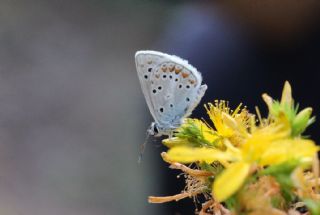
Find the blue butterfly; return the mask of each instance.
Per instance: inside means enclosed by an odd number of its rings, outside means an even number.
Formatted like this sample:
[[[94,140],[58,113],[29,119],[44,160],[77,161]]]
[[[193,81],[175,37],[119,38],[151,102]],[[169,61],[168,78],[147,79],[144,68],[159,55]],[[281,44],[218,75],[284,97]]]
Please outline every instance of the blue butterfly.
[[[186,61],[176,56],[154,51],[138,51],[135,55],[135,59],[137,71],[143,93],[152,116],[153,116],[154,120],[147,132],[150,135],[158,136],[167,135],[171,137],[173,131],[181,125],[184,118],[188,117],[201,100],[207,88],[207,85],[201,85],[202,81],[202,76],[195,68]]]

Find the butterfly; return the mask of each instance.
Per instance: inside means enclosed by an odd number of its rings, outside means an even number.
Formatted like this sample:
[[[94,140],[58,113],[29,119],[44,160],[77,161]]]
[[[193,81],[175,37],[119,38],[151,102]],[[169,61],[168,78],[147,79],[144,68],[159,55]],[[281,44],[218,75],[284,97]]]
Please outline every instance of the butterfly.
[[[200,101],[204,94],[207,88],[207,85],[201,85],[202,81],[202,76],[196,69],[185,60],[177,56],[163,53],[156,51],[151,51],[138,51],[135,55],[135,59],[136,67],[142,90],[151,114],[155,120],[147,131],[148,135],[159,136],[166,135],[171,137],[174,130],[181,126],[183,119],[189,116]]]

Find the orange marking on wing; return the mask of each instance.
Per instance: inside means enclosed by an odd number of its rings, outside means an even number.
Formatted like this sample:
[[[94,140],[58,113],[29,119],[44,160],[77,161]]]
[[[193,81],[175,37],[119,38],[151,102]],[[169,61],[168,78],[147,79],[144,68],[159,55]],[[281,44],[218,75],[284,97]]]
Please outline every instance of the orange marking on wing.
[[[175,70],[175,67],[173,66],[169,68],[169,71],[172,72]]]
[[[189,79],[190,84],[194,84],[195,82],[195,81],[190,79],[190,81]]]
[[[183,78],[186,78],[190,75],[188,73],[184,72],[181,73]]]
[[[161,69],[163,72],[167,72],[167,68],[166,64],[162,64],[164,65],[161,65]]]
[[[181,72],[181,69],[175,68],[175,73],[178,74]]]

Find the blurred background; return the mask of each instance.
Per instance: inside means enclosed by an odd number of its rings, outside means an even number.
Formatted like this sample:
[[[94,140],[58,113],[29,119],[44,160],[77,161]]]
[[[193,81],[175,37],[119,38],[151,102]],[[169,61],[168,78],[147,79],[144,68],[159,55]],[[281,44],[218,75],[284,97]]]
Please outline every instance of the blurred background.
[[[0,213],[7,215],[55,215],[60,214],[75,215],[172,214],[176,215],[193,214],[194,206],[191,199],[162,205],[147,204],[147,195],[174,195],[183,188],[183,180],[175,178],[179,171],[169,170],[158,154],[164,150],[159,141],[151,140],[146,150],[141,164],[137,163],[139,148],[144,140],[146,130],[152,120],[143,97],[135,70],[134,55],[136,50],[153,49],[178,55],[189,60],[204,75],[204,81],[209,88],[201,104],[218,99],[228,100],[233,108],[241,101],[253,110],[255,104],[265,109],[260,96],[264,91],[279,99],[284,81],[289,80],[293,86],[294,98],[303,106],[313,106],[315,115],[319,115],[320,43],[319,0],[260,0],[211,1],[163,0],[65,0],[0,0],[0,203]],[[320,137],[320,124],[316,123],[308,132],[317,141]],[[194,117],[206,116],[201,105],[195,110]]]

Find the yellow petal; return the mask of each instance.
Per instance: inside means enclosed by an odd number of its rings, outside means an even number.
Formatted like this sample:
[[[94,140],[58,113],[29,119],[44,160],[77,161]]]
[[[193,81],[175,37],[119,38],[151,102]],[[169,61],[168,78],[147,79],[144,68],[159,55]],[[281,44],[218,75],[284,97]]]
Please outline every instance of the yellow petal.
[[[213,186],[213,195],[217,200],[221,202],[227,199],[235,193],[240,189],[249,173],[250,168],[250,164],[245,162],[237,162],[232,164],[215,179]]]
[[[214,105],[210,103],[207,105],[205,107],[209,116],[213,123],[215,128],[216,128],[218,134],[223,137],[229,137],[233,135],[233,130],[226,125],[223,120],[222,114],[224,113],[228,114],[229,109],[224,101],[219,101],[221,102],[218,102]]]
[[[262,165],[266,165],[279,164],[286,161],[294,159],[298,159],[304,162],[310,162],[311,164],[314,155],[318,150],[319,152],[319,147],[315,145],[314,141],[309,140],[297,139],[293,140],[291,139],[287,139],[285,140],[276,141],[274,142],[269,144],[268,147],[262,155],[261,157],[260,164]]]
[[[225,122],[225,125],[234,130],[237,130],[238,128],[237,122],[236,121],[233,117],[226,113],[222,113],[221,115],[223,122],[224,124]]]
[[[259,128],[258,128],[252,132],[252,136],[243,144],[241,149],[243,157],[249,162],[255,162],[260,160],[263,153],[264,154],[269,148],[273,148],[269,145],[274,142],[288,137],[290,133],[290,130],[285,129],[282,125],[273,124],[265,127]]]
[[[176,162],[185,163],[190,163],[200,161],[204,161],[208,163],[211,163],[215,161],[223,161],[221,162],[229,161],[233,159],[232,155],[229,153],[210,148],[201,148],[181,147],[173,147],[168,151],[167,155],[168,159],[169,159]]]

